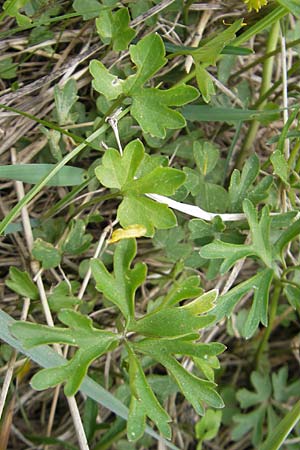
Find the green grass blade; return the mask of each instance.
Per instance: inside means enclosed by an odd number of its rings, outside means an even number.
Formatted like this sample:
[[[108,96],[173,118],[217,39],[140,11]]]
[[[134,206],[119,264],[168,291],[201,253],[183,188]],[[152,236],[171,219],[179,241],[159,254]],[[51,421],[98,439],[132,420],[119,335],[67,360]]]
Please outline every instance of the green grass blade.
[[[27,183],[34,184],[38,182],[50,172],[55,166],[55,164],[16,164],[14,165],[8,165],[0,166],[0,178],[7,178],[11,180],[18,180]],[[65,166],[60,169],[60,171],[47,182],[47,186],[75,186],[84,182],[84,175],[85,171],[81,168],[69,166]]]
[[[18,340],[12,336],[9,329],[10,325],[16,322],[11,316],[0,310],[0,339],[2,340],[18,351],[28,357],[40,366],[44,368],[49,368],[65,364],[65,359],[58,354],[48,346],[45,345],[29,349],[25,349]],[[128,414],[128,408],[109,392],[89,377],[86,376],[79,390],[97,402],[117,415],[127,420]],[[146,433],[157,440],[162,440],[169,449],[173,450],[180,450],[173,444],[163,439],[149,427],[146,428]]]
[[[280,113],[280,110],[265,111],[245,109],[233,108],[227,108],[213,107],[206,105],[188,105],[182,108],[181,112],[186,119],[190,121],[239,121],[252,120],[260,118],[267,118],[274,117],[274,113]]]
[[[294,406],[280,422],[262,445],[259,450],[275,450],[279,449],[284,442],[286,438],[297,423],[300,418],[300,399]]]

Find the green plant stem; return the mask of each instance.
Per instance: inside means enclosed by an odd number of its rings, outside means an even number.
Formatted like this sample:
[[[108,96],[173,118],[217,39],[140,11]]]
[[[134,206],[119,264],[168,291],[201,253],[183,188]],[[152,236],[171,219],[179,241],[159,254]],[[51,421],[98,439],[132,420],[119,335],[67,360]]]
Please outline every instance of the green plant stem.
[[[254,142],[260,125],[259,121],[255,120],[251,124],[243,146],[238,156],[236,165],[238,169],[241,169],[245,160],[249,156]],[[260,96],[264,95],[267,90],[271,87],[271,83],[274,63],[274,57],[269,57],[271,58],[266,59],[263,66],[262,82],[260,92]],[[280,24],[279,19],[272,27],[269,35],[266,52],[269,53],[276,49],[278,39],[280,30]],[[263,109],[267,101],[263,101],[260,105],[259,109]]]
[[[279,423],[276,427],[272,432],[268,434],[266,441],[262,445],[259,450],[275,450],[279,449],[284,442],[286,438],[295,426],[300,419],[300,399],[293,407]]]
[[[277,284],[276,282],[274,291],[271,300],[269,310],[269,320],[268,325],[264,332],[263,336],[258,348],[255,359],[256,361],[256,367],[258,367],[260,359],[264,352],[270,336],[271,335],[274,322],[276,315],[278,303],[280,296],[282,287],[278,282]]]

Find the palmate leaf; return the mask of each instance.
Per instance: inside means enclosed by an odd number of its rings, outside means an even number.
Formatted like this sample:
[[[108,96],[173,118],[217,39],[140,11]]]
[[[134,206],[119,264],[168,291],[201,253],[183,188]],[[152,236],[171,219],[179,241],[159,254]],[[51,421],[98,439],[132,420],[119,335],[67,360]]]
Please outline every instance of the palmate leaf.
[[[176,218],[172,210],[165,205],[158,203],[151,199],[144,196],[147,193],[158,193],[164,195],[173,195],[177,189],[185,181],[185,174],[179,170],[167,167],[157,167],[157,160],[153,166],[148,162],[149,157],[145,155],[143,144],[138,139],[129,143],[125,148],[122,156],[114,149],[108,149],[105,153],[102,160],[102,164],[95,169],[95,173],[100,182],[106,187],[119,189],[123,195],[123,200],[118,209],[117,216],[122,227],[126,228],[133,225],[141,225],[145,227],[146,231],[145,236],[153,236],[155,228],[162,229],[171,228],[177,225]],[[148,168],[139,178],[135,176],[140,166]]]
[[[72,359],[64,365],[42,370],[35,375],[32,380],[32,385],[35,389],[40,390],[55,386],[65,381],[65,386],[64,390],[66,395],[70,396],[75,394],[79,388],[82,381],[87,372],[89,365],[97,358],[108,351],[117,344],[120,338],[117,334],[107,331],[100,330],[93,327],[91,319],[77,312],[67,309],[61,311],[58,315],[60,321],[69,327],[68,328],[52,327],[30,323],[20,322],[12,324],[12,333],[22,342],[25,347],[31,347],[46,344],[61,343],[79,347]]]
[[[128,321],[134,317],[134,298],[136,289],[145,281],[147,269],[144,263],[137,263],[132,270],[130,266],[136,254],[136,241],[133,239],[123,239],[117,246],[114,255],[114,273],[110,275],[102,261],[95,259],[91,261],[91,267],[93,276],[96,282],[96,288],[105,295],[105,297],[118,307],[127,321]]]
[[[137,69],[135,74],[130,76],[125,80],[120,79],[109,72],[102,63],[94,60],[90,64],[90,71],[94,79],[93,84],[94,89],[101,93],[109,100],[115,99],[123,95],[132,98],[131,114],[137,120],[143,131],[159,138],[164,138],[166,134],[166,129],[175,129],[184,127],[186,123],[184,118],[181,113],[172,109],[175,106],[181,106],[194,100],[198,97],[199,93],[194,87],[183,85],[164,90],[156,88],[145,88],[144,86],[155,73],[167,63],[165,56],[165,48],[162,40],[158,34],[151,34],[141,39],[136,45],[131,45],[129,50],[131,59],[136,66]]]

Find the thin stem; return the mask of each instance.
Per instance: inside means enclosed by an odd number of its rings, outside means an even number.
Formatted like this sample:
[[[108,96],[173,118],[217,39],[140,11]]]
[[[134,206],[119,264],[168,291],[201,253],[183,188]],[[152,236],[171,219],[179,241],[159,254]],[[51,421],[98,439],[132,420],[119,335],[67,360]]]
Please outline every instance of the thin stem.
[[[237,161],[237,168],[241,169],[245,160],[250,153],[257,135],[258,130],[260,126],[260,121],[254,120],[251,124],[249,129],[243,146],[238,156]],[[271,57],[265,60],[263,68],[262,81],[260,92],[260,96],[264,95],[265,92],[269,89],[271,85],[274,62],[274,57]],[[266,52],[268,53],[276,49],[278,39],[280,30],[280,24],[278,20],[272,27],[269,35]],[[262,102],[259,109],[263,109],[267,101]]]

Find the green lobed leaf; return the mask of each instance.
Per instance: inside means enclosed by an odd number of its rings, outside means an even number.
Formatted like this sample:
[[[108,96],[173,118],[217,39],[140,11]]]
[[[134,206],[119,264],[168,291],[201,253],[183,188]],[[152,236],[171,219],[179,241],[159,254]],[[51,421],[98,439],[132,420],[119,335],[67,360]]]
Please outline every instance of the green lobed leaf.
[[[139,320],[130,323],[129,330],[148,336],[165,337],[172,337],[185,336],[197,334],[198,330],[207,326],[213,321],[214,317],[212,316],[205,316],[199,317],[195,314],[193,309],[189,310],[179,307],[171,308],[165,307],[163,309],[149,313]]]
[[[272,387],[270,379],[268,374],[262,374],[257,371],[252,372],[250,377],[251,383],[255,390],[254,392],[249,390],[245,388],[238,390],[237,394],[237,398],[239,402],[241,407],[246,409],[255,405],[258,405],[268,400],[272,393]]]
[[[269,293],[274,274],[272,270],[266,270],[266,271],[259,284],[257,289],[254,292],[254,296],[251,308],[246,320],[242,333],[245,338],[248,339],[252,337],[258,328],[260,322],[265,326],[269,325],[268,324],[268,307]]]
[[[136,254],[136,241],[133,239],[125,239],[119,242],[114,253],[114,273],[110,274],[107,270],[103,262],[97,259],[93,259],[91,262],[91,268],[93,276],[96,282],[96,288],[105,295],[105,297],[118,307],[127,321],[128,321],[134,317],[134,298],[136,289],[143,283],[146,277],[146,273],[147,269],[145,264],[139,263],[136,264],[133,269],[130,269],[131,264]]]
[[[256,449],[262,439],[263,425],[267,411],[267,405],[261,405],[260,407],[249,413],[245,414],[237,414],[233,416],[233,421],[238,424],[233,428],[232,432],[232,436],[233,440],[238,441],[247,433],[252,429],[252,437],[251,441]]]
[[[166,129],[175,129],[184,127],[187,123],[181,113],[170,108],[170,106],[181,106],[194,100],[199,96],[198,91],[190,86],[182,85],[165,90],[161,90],[156,88],[140,88],[138,93],[134,94],[131,109],[131,114],[137,121],[143,130],[145,132],[157,137],[162,138],[166,137]]]
[[[203,406],[203,401],[214,408],[222,408],[224,404],[221,398],[215,390],[215,383],[201,379],[183,368],[173,355],[180,354],[184,352],[190,354],[203,356],[203,347],[201,350],[201,344],[191,344],[190,342],[183,341],[179,338],[170,340],[162,339],[157,340],[153,339],[146,339],[134,344],[134,348],[141,352],[150,356],[167,368],[168,372],[173,376],[181,391],[186,398],[193,406],[197,413],[203,415],[204,411]],[[224,347],[218,343],[214,350],[218,353],[223,351]],[[208,346],[204,350],[208,352]]]
[[[225,242],[218,240],[216,240],[211,243],[202,247],[199,253],[201,257],[208,259],[217,259],[224,258],[223,262],[220,269],[221,274],[225,273],[240,259],[248,256],[253,255],[254,251],[250,245],[242,245]]]
[[[38,238],[34,243],[32,250],[32,254],[35,259],[41,262],[43,268],[48,269],[56,267],[60,264],[61,258],[61,254],[58,249],[57,249],[50,243]]]
[[[78,390],[91,362],[106,352],[119,341],[119,336],[114,333],[97,329],[93,327],[91,319],[77,312],[66,309],[61,311],[58,315],[59,320],[69,328],[52,327],[24,322],[17,322],[12,325],[12,333],[22,342],[25,347],[29,347],[47,344],[61,343],[79,347],[72,359],[62,366],[44,369],[33,376],[32,385],[35,389],[40,390],[55,386],[65,381],[65,394],[69,396],[74,395]]]
[[[27,272],[24,272],[15,267],[11,266],[9,272],[9,278],[5,280],[5,285],[18,294],[24,297],[29,298],[33,300],[39,300],[39,294],[38,290],[36,286]]]
[[[224,48],[228,43],[234,39],[237,31],[242,27],[243,23],[243,19],[237,20],[230,26],[203,45],[195,49],[181,50],[177,53],[186,54],[191,54],[196,63],[202,62],[206,65],[215,65],[218,58]]]
[[[252,243],[251,247],[252,247],[256,255],[260,257],[267,267],[273,268],[272,248],[270,240],[270,233],[271,219],[268,206],[266,206],[262,209],[261,216],[260,220],[258,220],[257,212],[255,208],[250,200],[246,199],[243,203],[243,209],[249,224],[250,228]]]
[[[70,230],[68,234],[63,243],[62,248],[63,251],[68,253],[77,255],[82,253],[88,249],[91,243],[92,239],[92,235],[87,233],[86,232],[86,225],[84,220],[80,219],[74,219],[71,223]]]

